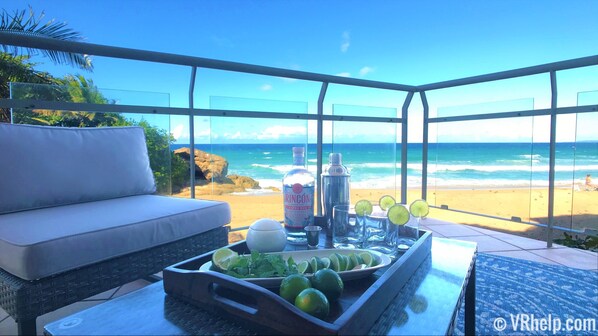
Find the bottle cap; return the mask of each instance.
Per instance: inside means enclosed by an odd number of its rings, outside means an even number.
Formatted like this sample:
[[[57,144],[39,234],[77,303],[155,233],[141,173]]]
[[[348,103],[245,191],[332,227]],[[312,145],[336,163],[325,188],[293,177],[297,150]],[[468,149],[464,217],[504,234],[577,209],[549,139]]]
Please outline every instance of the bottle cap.
[[[342,161],[342,154],[340,153],[330,153],[329,156],[329,163],[332,165],[340,165]]]

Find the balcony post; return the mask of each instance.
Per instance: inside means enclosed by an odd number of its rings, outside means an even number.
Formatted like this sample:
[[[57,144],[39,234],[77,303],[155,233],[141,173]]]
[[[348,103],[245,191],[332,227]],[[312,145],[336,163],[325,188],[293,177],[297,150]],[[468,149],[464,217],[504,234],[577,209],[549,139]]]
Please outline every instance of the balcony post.
[[[549,170],[548,193],[548,224],[546,240],[548,248],[552,247],[554,219],[554,199],[555,177],[556,134],[557,110],[557,86],[556,71],[550,71],[551,97],[550,131],[550,141]]]
[[[407,170],[408,160],[407,156],[408,146],[408,109],[414,94],[414,92],[409,92],[406,97],[402,107],[402,119],[401,124],[402,128],[401,135],[401,203],[407,204]]]
[[[422,177],[421,184],[422,182],[421,197],[422,199],[427,200],[427,176],[428,172],[427,168],[428,162],[428,150],[429,138],[428,140],[429,132],[428,134],[429,126],[429,107],[426,95],[424,91],[420,91],[420,95],[423,107],[423,117],[422,140]]]
[[[318,197],[317,208],[317,215],[322,217],[322,195],[321,184],[323,145],[323,104],[328,86],[328,82],[323,82],[321,88],[317,104],[317,173],[316,180],[317,182],[316,189]]]
[[[193,66],[191,70],[191,75],[189,89],[189,123],[190,157],[189,161],[190,175],[190,196],[193,200],[195,197],[195,167],[194,152],[195,148],[194,139],[194,111],[193,113],[194,105],[194,90],[196,75],[197,67]]]

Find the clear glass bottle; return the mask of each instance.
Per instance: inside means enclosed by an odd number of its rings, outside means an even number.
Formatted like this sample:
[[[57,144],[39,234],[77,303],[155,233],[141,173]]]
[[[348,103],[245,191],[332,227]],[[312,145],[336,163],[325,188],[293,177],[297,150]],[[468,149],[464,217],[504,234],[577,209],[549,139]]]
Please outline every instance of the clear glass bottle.
[[[304,147],[293,147],[293,166],[290,171],[286,173],[283,180],[284,225],[287,232],[287,241],[292,244],[306,244],[307,242],[304,227],[314,223],[314,202],[315,180],[314,175],[305,168],[305,151]]]

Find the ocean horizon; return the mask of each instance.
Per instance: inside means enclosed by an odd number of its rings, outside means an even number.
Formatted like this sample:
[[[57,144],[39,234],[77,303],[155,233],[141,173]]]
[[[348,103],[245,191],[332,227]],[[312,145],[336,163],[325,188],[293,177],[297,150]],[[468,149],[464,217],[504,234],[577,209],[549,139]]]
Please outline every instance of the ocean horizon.
[[[544,187],[548,185],[549,156],[549,143],[430,143],[428,158],[428,185],[443,188],[505,188]],[[401,158],[401,144],[360,143],[356,144],[342,143],[344,144],[323,144],[324,156],[331,152],[341,152],[344,163],[351,173],[352,188],[361,189],[387,189],[400,184]],[[292,155],[291,148],[298,144],[197,144],[195,148],[221,156],[229,162],[228,173],[248,176],[260,182],[261,188],[274,187],[280,188],[282,176],[292,167]],[[586,174],[590,174],[598,182],[598,141],[556,143],[555,184],[563,188],[585,183]],[[422,168],[422,143],[410,143],[408,147],[408,187],[420,187]],[[316,144],[308,144],[307,149],[307,166],[312,173],[316,174]],[[172,144],[171,150],[189,146],[189,144]],[[328,164],[325,157],[324,165]]]

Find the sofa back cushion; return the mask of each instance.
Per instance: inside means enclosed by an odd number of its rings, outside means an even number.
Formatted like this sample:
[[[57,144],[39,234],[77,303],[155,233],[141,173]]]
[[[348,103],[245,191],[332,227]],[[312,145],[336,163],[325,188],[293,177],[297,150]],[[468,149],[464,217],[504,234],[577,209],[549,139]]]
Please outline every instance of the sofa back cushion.
[[[155,184],[149,161],[143,128],[132,127],[71,128],[5,124],[0,123],[0,214],[39,208],[101,200],[135,195],[155,193]]]

